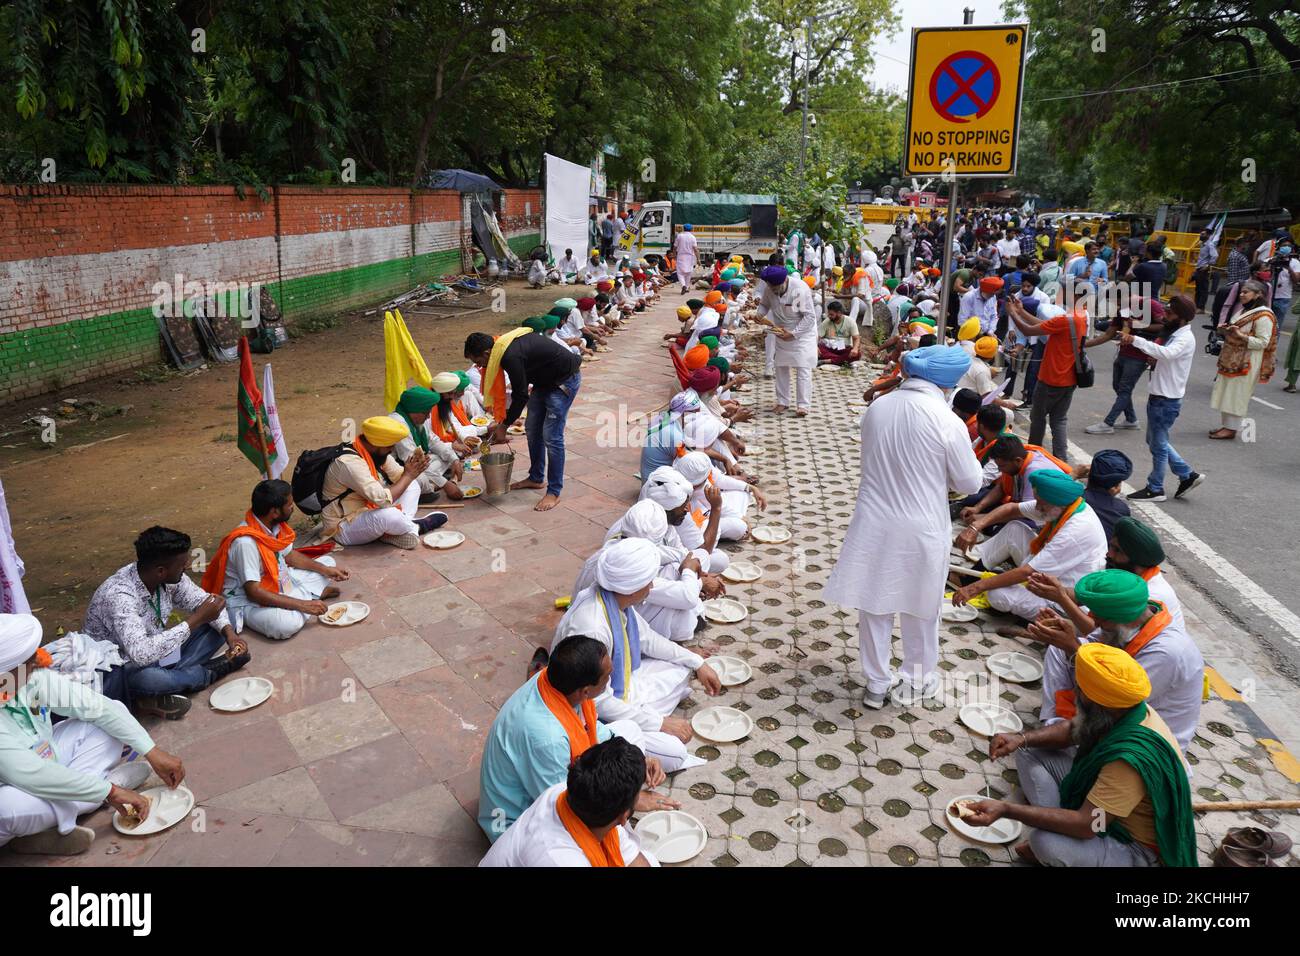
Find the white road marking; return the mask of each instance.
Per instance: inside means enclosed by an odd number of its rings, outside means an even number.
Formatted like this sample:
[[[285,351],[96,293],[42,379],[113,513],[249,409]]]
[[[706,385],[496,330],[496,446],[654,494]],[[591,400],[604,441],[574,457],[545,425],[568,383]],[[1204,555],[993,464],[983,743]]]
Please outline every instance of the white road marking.
[[[1172,516],[1162,506],[1155,503],[1134,502],[1142,506],[1142,513],[1150,522],[1211,569],[1244,601],[1275,622],[1281,632],[1281,636],[1296,652],[1300,653],[1300,618]],[[1073,442],[1069,442],[1071,455],[1077,459],[1091,459],[1091,455]],[[1122,493],[1126,494],[1134,489],[1125,482]]]
[[[1251,399],[1275,410],[1285,410],[1285,408],[1267,401],[1256,396],[1252,395]]]

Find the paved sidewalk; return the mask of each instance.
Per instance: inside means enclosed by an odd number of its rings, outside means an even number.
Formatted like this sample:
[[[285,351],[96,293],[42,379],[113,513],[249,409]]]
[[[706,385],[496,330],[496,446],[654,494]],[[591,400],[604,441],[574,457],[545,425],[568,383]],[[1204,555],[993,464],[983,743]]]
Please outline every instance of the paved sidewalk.
[[[569,422],[565,491],[559,508],[541,515],[531,510],[540,492],[513,493],[495,505],[480,498],[450,512],[449,526],[470,538],[456,550],[401,552],[382,544],[345,550],[338,559],[354,573],[342,596],[367,602],[373,613],[360,625],[334,630],[314,623],[288,643],[252,638],[253,661],[245,673],[267,676],[277,685],[272,702],[241,715],[219,714],[201,693],[184,721],[149,726],[160,745],[184,758],[201,813],[157,837],[125,838],[112,829],[106,809],[83,819],[99,833],[89,854],[67,859],[24,858],[0,849],[0,865],[474,865],[488,845],[476,825],[479,754],[497,707],[520,684],[534,646],[548,645],[560,614],[553,601],[569,593],[579,567],[637,494],[638,439],[624,419],[662,405],[677,387],[660,340],[679,297],[673,295],[615,337],[615,350],[588,367]],[[706,825],[712,839],[691,865],[985,865],[1011,863],[1009,847],[970,844],[947,828],[944,807],[958,794],[1016,795],[1013,766],[987,759],[987,743],[957,722],[957,708],[863,711],[854,617],[819,598],[853,509],[858,469],[856,436],[866,372],[815,372],[814,414],[806,419],[770,415],[771,382],[761,379],[750,392],[759,412],[750,444],[764,448],[753,465],[769,498],[768,520],[791,527],[793,540],[781,545],[735,544],[734,552],[763,566],[762,580],[728,587],[751,611],[740,625],[709,627],[704,638],[753,665],[754,679],[714,700],[698,692],[682,705],[686,715],[718,702],[745,709],[757,722],[752,736],[736,745],[691,744],[709,763],[671,779],[671,794]],[[1248,706],[1211,696],[1193,747],[1195,800],[1294,798],[1299,794],[1266,752]],[[971,624],[943,626],[940,665],[954,686],[985,672],[982,661],[999,650],[1035,650],[993,634],[1001,619],[984,615]],[[1203,859],[1228,826],[1253,822],[1300,835],[1296,817],[1216,813],[1197,816]],[[1039,685],[1000,684],[991,691],[1030,724],[1036,723]],[[526,447],[516,438],[515,478],[526,470]]]

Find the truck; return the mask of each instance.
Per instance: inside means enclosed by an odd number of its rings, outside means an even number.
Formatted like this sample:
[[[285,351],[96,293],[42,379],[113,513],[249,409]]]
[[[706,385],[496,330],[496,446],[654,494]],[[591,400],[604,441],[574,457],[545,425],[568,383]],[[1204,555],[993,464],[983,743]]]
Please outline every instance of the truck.
[[[618,243],[619,249],[658,262],[669,252],[679,225],[691,224],[697,243],[701,263],[711,262],[717,254],[744,256],[747,267],[766,260],[778,247],[777,216],[777,197],[772,195],[684,191],[669,192],[667,200],[644,203],[627,225]]]

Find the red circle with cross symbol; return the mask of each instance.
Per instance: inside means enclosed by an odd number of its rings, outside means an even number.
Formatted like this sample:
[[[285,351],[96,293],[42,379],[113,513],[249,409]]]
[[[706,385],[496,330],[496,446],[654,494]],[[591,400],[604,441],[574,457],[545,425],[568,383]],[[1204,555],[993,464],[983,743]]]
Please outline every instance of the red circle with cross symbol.
[[[967,50],[951,54],[938,65],[931,76],[929,87],[930,102],[937,113],[946,120],[957,123],[965,123],[983,116],[990,111],[997,101],[1001,86],[1000,74],[995,63],[985,54],[977,51]]]

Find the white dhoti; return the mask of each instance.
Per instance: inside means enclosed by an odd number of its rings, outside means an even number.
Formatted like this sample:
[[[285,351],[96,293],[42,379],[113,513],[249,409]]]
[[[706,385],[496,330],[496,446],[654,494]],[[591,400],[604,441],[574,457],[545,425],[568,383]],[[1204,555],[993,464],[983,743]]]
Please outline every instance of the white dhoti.
[[[1022,566],[1031,558],[1030,545],[1038,531],[1029,524],[1019,521],[1011,521],[1006,524],[991,538],[976,546],[976,552],[984,566],[990,570],[1008,561],[1016,567]],[[994,588],[986,592],[990,606],[996,610],[1012,614],[1031,621],[1044,608],[1060,609],[1055,604],[1030,592],[1022,583],[1008,587]]]
[[[78,816],[96,809],[102,802],[72,801],[49,801],[12,786],[0,786],[0,847],[17,837],[36,834],[56,826],[61,834],[69,833],[74,827]],[[109,771],[121,761],[123,744],[95,725],[79,719],[68,719],[53,726],[53,741],[63,766],[100,778],[106,778]]]
[[[303,612],[289,609],[251,605],[243,609],[243,625],[251,628],[269,639],[280,640],[291,638],[305,626],[308,617]],[[324,575],[313,571],[290,568],[287,588],[282,582],[282,594],[301,600],[318,600],[330,582]],[[317,559],[319,563],[332,567],[336,564],[333,558],[327,555]]]
[[[1048,647],[1044,660],[1044,674],[1042,679],[1041,694],[1040,720],[1044,725],[1065,719],[1056,713],[1056,693],[1063,690],[1072,690],[1074,683],[1074,673],[1071,659],[1059,647]]]
[[[611,732],[638,747],[648,757],[658,758],[664,771],[668,774],[681,769],[686,762],[691,759],[684,743],[675,736],[659,731],[644,731],[633,720],[614,721],[606,725]]]
[[[812,369],[807,367],[794,367],[796,400],[798,409],[810,410],[812,389]],[[774,387],[776,404],[787,407],[791,406],[790,381],[791,366],[776,365],[775,370],[775,378]]]
[[[776,335],[770,331],[766,333],[764,342],[765,360],[765,373],[773,376],[775,369]]]
[[[937,667],[938,661],[939,617],[925,619],[906,614],[899,614],[902,649],[902,669],[896,675],[916,690],[927,692],[938,685]],[[876,694],[886,692],[898,681],[891,665],[894,614],[873,614],[859,611],[859,645],[860,659],[869,692]]]
[[[413,481],[393,506],[367,510],[340,525],[335,537],[342,545],[349,546],[365,544],[388,535],[399,535],[418,532],[414,520],[417,512],[421,490],[419,483]]]

